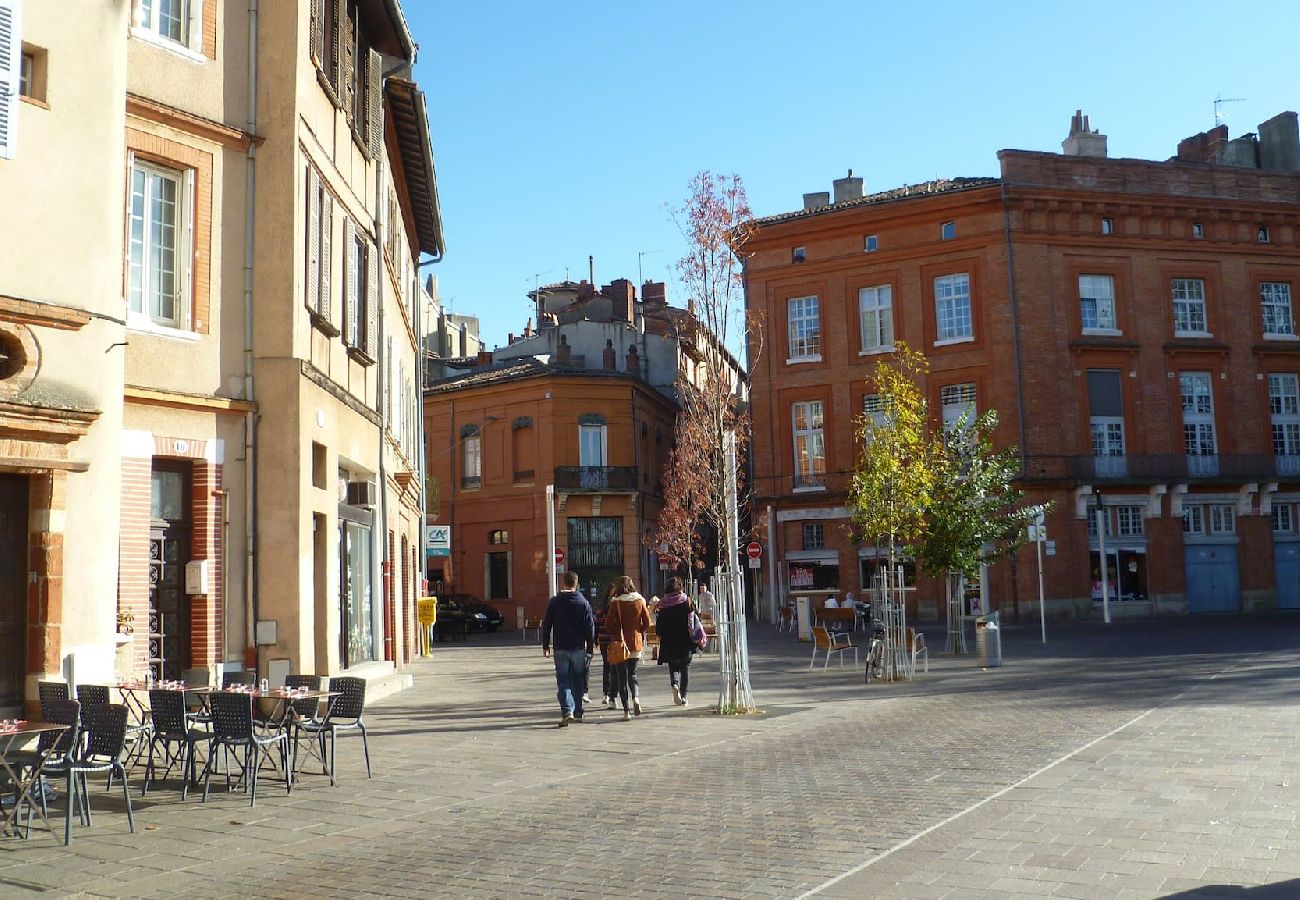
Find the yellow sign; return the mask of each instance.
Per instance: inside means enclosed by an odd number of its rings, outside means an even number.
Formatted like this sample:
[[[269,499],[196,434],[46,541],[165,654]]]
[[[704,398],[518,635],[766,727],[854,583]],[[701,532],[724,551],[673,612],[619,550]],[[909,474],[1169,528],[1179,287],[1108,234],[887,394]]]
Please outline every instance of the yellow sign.
[[[419,624],[423,626],[435,624],[437,616],[437,598],[432,596],[418,598],[417,603],[417,616]]]

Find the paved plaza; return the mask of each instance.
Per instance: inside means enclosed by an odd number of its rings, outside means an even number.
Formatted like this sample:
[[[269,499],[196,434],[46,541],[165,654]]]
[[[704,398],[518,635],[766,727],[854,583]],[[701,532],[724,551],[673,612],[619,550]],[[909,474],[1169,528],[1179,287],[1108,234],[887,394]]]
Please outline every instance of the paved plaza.
[[[136,800],[137,833],[128,835],[119,796],[95,791],[96,824],[75,830],[70,849],[42,831],[27,842],[0,840],[0,897],[87,896],[731,897],[1300,897],[1300,749],[1300,618],[1197,619],[1054,626],[1044,647],[1034,626],[1004,628],[1004,667],[982,671],[971,657],[934,657],[929,673],[906,685],[862,684],[861,671],[807,669],[808,646],[756,625],[750,645],[761,715],[722,719],[705,708],[716,691],[716,657],[696,663],[690,710],[672,707],[665,668],[647,665],[642,678],[646,715],[625,724],[620,713],[594,709],[583,724],[559,730],[550,663],[516,633],[436,646],[433,658],[414,667],[415,688],[371,707],[373,780],[365,779],[358,737],[341,736],[340,784],[308,774],[290,796],[266,778],[254,809],[240,793],[181,803],[175,783]],[[929,630],[931,645],[942,648],[942,630]]]

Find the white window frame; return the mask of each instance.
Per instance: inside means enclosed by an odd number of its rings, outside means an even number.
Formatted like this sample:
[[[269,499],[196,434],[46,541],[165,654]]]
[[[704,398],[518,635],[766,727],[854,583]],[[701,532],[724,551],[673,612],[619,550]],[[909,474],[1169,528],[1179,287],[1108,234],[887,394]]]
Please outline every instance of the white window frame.
[[[1295,532],[1295,504],[1274,502],[1271,507],[1271,520],[1273,533],[1291,534]]]
[[[1115,305],[1114,276],[1106,274],[1079,274],[1078,279],[1082,331],[1086,334],[1120,334],[1117,323]]]
[[[869,253],[873,253],[878,252],[878,235],[875,234],[865,235],[864,242],[864,252]]]
[[[1101,416],[1090,416],[1090,438],[1092,454],[1094,458],[1107,457],[1125,457],[1126,440],[1123,417]]]
[[[461,476],[461,486],[464,487],[468,479],[478,479],[478,484],[472,486],[481,486],[482,480],[482,437],[481,432],[465,436],[462,441],[463,447],[463,462]]]
[[[1144,536],[1144,524],[1143,507],[1139,505],[1119,505],[1114,508],[1116,517],[1116,534],[1120,537],[1137,537]]]
[[[1259,287],[1263,335],[1266,340],[1297,340],[1294,324],[1290,282],[1260,282]]]
[[[193,222],[195,174],[193,169],[178,169],[136,159],[133,153],[129,159],[127,197],[127,245],[126,249],[128,325],[133,329],[185,336],[192,335],[193,257],[194,253]],[[150,290],[150,272],[157,250],[153,237],[156,211],[153,204],[156,179],[167,179],[175,184],[175,209],[173,227],[173,310],[170,318],[154,311],[158,297]],[[135,223],[140,220],[139,303],[136,298]],[[136,172],[145,178],[140,215],[136,213]]]
[[[941,234],[941,240],[951,240],[956,238],[957,232],[955,221],[950,220],[942,223],[940,228]]]
[[[894,334],[892,310],[892,286],[886,284],[861,288],[859,292],[859,317],[861,345],[859,355],[869,355],[890,352],[894,349]]]
[[[1180,396],[1182,412],[1185,450],[1192,474],[1215,474],[1211,469],[1217,469],[1217,438],[1214,419],[1213,382],[1209,372],[1181,372],[1179,376]]]
[[[787,363],[820,361],[822,359],[820,337],[820,312],[819,297],[815,295],[788,298],[787,303],[788,347],[788,356]]]
[[[816,550],[825,549],[825,538],[824,523],[803,523],[801,537],[803,550]]]
[[[1300,377],[1293,373],[1271,373],[1267,377],[1271,423],[1271,437],[1274,456],[1280,474],[1300,474]]]
[[[1205,281],[1199,278],[1172,278],[1171,285],[1175,336],[1184,337],[1205,337],[1212,336],[1208,329]]]
[[[597,424],[579,424],[579,465],[583,467],[608,467],[607,425]]]
[[[791,407],[793,447],[793,469],[795,482],[794,491],[825,490],[824,479],[826,471],[826,451],[824,427],[825,422],[823,401],[818,400],[793,402]]]
[[[206,0],[133,0],[135,7],[131,32],[133,36],[167,49],[195,62],[208,62],[203,52],[203,25]],[[181,18],[181,34],[179,38],[164,32],[161,27],[161,6],[172,3],[179,5]]]
[[[1230,503],[1198,503],[1184,505],[1183,528],[1185,534],[1204,539],[1210,539],[1236,535],[1234,506]]]
[[[942,428],[945,433],[955,433],[965,416],[964,428],[968,430],[972,427],[977,414],[977,396],[975,382],[966,382],[940,386],[940,401]]]
[[[885,408],[883,398],[878,394],[866,394],[863,399],[863,415],[871,419],[877,427],[883,427],[888,424],[889,418]]]
[[[938,276],[934,280],[934,297],[936,321],[936,346],[974,340],[969,273],[964,272]]]

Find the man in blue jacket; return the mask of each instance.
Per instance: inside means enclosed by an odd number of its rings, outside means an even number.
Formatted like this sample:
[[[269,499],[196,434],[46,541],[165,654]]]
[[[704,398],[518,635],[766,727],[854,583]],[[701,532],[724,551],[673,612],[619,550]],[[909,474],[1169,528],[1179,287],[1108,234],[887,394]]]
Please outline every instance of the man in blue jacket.
[[[555,650],[554,657],[557,685],[557,695],[562,715],[559,728],[583,719],[582,693],[587,662],[594,649],[595,619],[589,602],[578,589],[578,578],[575,572],[567,572],[563,574],[561,591],[550,599],[542,624],[542,644],[544,657],[551,657],[551,640],[553,631]]]

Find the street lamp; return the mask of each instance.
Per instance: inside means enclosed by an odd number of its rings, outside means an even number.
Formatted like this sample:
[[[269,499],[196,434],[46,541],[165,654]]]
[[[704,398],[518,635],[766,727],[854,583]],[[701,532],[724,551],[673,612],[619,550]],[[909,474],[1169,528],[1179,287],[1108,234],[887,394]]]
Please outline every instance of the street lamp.
[[[1101,492],[1097,491],[1095,495],[1097,503],[1096,508],[1096,520],[1098,535],[1099,559],[1101,579],[1104,623],[1110,624],[1108,567],[1105,542],[1106,532],[1106,519]]]

